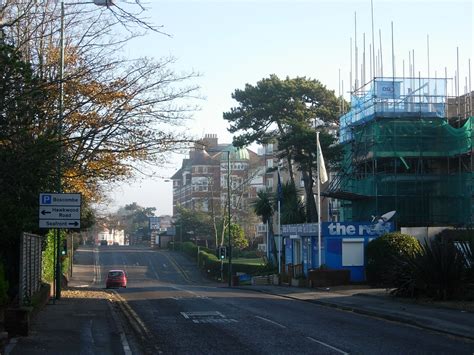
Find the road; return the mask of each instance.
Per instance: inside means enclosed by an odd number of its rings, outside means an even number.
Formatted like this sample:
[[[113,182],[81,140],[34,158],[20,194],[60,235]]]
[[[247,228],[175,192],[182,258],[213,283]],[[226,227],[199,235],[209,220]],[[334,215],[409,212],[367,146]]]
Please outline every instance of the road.
[[[134,247],[99,247],[96,252],[79,251],[75,256],[79,263],[93,262],[96,267],[95,287],[104,287],[107,270],[117,268],[126,270],[129,280],[128,288],[117,290],[118,296],[128,303],[130,315],[137,320],[138,328],[144,336],[140,341],[144,353],[215,354],[422,354],[474,354],[474,343],[466,340],[417,328],[407,325],[326,307],[319,305],[236,288],[232,288],[206,280],[188,259],[177,253]]]

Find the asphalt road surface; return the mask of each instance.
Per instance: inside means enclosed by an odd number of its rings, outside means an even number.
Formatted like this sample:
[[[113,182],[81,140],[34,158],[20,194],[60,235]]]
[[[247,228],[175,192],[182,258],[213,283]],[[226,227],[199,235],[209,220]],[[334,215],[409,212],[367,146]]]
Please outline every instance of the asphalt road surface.
[[[191,262],[180,254],[167,251],[150,250],[149,248],[108,246],[100,247],[93,252],[80,251],[75,255],[78,263],[94,263],[96,272],[95,287],[105,287],[105,276],[109,269],[124,269],[128,275],[128,288],[116,290],[129,306],[129,312],[135,319],[142,336],[138,341],[144,353],[185,354],[408,354],[474,354],[474,344],[470,341],[429,331],[406,325],[282,297],[233,288],[206,280]]]

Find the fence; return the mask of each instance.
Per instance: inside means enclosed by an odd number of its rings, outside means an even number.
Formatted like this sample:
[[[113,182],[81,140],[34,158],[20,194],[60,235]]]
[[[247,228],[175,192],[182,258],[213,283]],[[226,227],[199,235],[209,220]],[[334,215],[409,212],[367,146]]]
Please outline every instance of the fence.
[[[28,233],[23,233],[21,240],[20,253],[20,267],[19,298],[20,306],[27,305],[31,302],[32,295],[39,291],[41,283],[42,257],[42,237],[40,236]]]
[[[286,264],[284,267],[284,273],[288,275],[293,278],[297,278],[303,276],[303,264]]]

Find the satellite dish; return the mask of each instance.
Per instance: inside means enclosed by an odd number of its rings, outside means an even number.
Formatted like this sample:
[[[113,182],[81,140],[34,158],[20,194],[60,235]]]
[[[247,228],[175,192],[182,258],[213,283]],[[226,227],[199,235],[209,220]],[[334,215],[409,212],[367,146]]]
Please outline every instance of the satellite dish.
[[[391,211],[386,213],[382,215],[381,214],[379,221],[381,220],[382,222],[386,222],[392,218],[396,213],[396,211]]]
[[[379,217],[375,216],[372,216],[372,223],[374,223],[371,228],[371,231],[375,233],[380,235],[387,232],[386,228],[387,227],[383,225],[395,215],[396,211],[391,211],[384,214]]]

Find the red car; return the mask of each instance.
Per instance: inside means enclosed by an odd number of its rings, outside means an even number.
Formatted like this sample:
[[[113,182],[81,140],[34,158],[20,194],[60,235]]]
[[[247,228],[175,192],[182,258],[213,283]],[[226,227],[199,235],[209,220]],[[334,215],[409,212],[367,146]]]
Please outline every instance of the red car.
[[[107,275],[106,282],[106,288],[115,287],[122,287],[126,288],[127,286],[127,277],[125,271],[121,270],[110,270]]]

